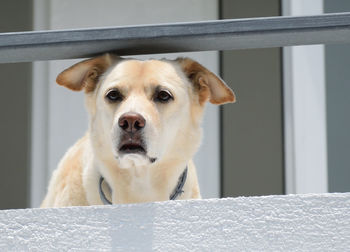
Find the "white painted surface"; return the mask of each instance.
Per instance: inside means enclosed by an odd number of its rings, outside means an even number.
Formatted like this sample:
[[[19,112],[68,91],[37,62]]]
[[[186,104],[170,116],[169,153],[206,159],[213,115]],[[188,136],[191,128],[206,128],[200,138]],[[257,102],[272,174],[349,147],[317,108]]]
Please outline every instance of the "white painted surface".
[[[35,12],[39,17],[35,27],[42,27],[42,23],[46,23],[48,29],[61,29],[144,24],[174,22],[209,20],[217,19],[218,9],[217,1],[207,0],[188,0],[170,1],[154,0],[150,1],[138,0],[133,1],[109,0],[100,1],[90,0],[79,0],[75,1],[65,0],[35,0]],[[76,140],[83,136],[87,128],[87,114],[84,106],[83,93],[73,92],[55,84],[56,76],[63,70],[78,60],[66,60],[64,61],[53,61],[42,63],[40,70],[35,70],[34,75],[41,74],[47,78],[41,82],[48,86],[47,90],[40,90],[32,96],[49,97],[45,100],[41,99],[41,106],[34,106],[34,113],[42,117],[40,127],[35,127],[39,123],[34,123],[34,133],[42,136],[33,138],[33,151],[36,162],[32,165],[32,199],[31,206],[35,207],[39,205],[45,193],[45,186],[57,164],[64,153]],[[202,146],[195,158],[202,193],[202,197],[218,197],[220,188],[219,151],[219,109],[215,106],[208,106],[206,115],[203,123],[205,135]],[[218,72],[219,61],[217,52],[203,52],[199,53],[190,53],[182,54],[197,60],[214,72]],[[144,56],[141,58],[177,57],[181,54],[157,55]],[[42,174],[47,174],[43,180]],[[35,75],[33,79],[39,79]]]
[[[350,193],[346,194],[299,195],[217,199],[209,200],[177,201],[131,205],[118,205],[112,206],[11,210],[0,211],[0,251],[69,251],[225,251],[349,251],[350,245]]]
[[[324,45],[316,45],[314,46],[302,46],[286,47],[283,49],[284,77],[284,106],[285,128],[285,145],[286,189],[286,193],[319,193],[328,192],[327,151],[326,122],[325,68],[324,49]],[[323,13],[323,0],[310,1],[296,0],[283,0],[283,15],[314,15]]]

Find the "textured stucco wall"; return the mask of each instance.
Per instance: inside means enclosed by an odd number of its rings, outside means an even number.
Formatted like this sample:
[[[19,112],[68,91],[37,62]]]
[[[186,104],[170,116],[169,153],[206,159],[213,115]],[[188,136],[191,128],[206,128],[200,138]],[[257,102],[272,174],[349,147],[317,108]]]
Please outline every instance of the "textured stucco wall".
[[[8,210],[0,211],[0,251],[20,251],[24,250],[43,251],[57,250],[92,251],[136,251],[178,251],[182,250],[189,251],[350,251],[350,193],[342,194],[276,196],[185,201],[177,201],[131,205],[80,207],[49,209],[38,209]]]

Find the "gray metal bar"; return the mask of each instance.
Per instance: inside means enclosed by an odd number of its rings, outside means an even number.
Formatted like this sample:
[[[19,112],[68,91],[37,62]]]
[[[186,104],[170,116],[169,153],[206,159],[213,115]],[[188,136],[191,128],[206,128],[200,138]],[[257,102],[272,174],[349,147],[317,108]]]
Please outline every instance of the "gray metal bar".
[[[28,61],[62,59],[87,57],[109,51],[113,51],[120,55],[130,55],[195,51],[224,50],[285,46],[317,44],[350,43],[350,13],[339,13],[314,16],[257,18],[198,22],[119,27],[71,30],[28,32],[4,33],[0,34],[0,63],[11,62],[24,62]]]

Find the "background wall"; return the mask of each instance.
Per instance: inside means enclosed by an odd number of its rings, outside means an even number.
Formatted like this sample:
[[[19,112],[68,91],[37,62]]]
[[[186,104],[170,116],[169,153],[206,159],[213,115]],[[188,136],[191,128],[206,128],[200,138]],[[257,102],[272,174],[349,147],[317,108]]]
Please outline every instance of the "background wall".
[[[350,90],[350,74],[349,70],[350,60],[350,44],[342,45],[325,45],[326,65],[326,82],[327,104],[327,118],[328,162],[328,180],[330,192],[350,192],[350,137],[350,112],[349,114],[350,102],[349,96]],[[324,0],[324,9],[326,13],[339,12],[350,12],[350,1],[346,0]]]
[[[283,134],[281,84],[281,49],[228,51],[223,53],[222,64],[223,79],[235,90],[238,100],[236,104],[226,106],[221,110],[223,122],[221,136],[223,145],[220,152],[219,114],[217,107],[209,106],[204,122],[205,136],[201,150],[195,159],[198,169],[202,190],[205,197],[219,197],[220,187],[219,155],[224,167],[222,174],[223,185],[222,190],[224,196],[275,194],[283,193]],[[52,61],[50,62],[35,62],[33,72],[33,91],[31,96],[31,83],[32,71],[31,64],[1,64],[0,69],[3,90],[0,94],[0,105],[2,117],[0,134],[2,141],[0,145],[2,165],[0,172],[0,208],[27,207],[30,183],[32,206],[38,206],[46,191],[46,184],[62,155],[87,129],[87,117],[83,103],[83,94],[72,92],[56,85],[55,80],[58,73],[76,61]],[[18,8],[19,2],[5,0],[0,11],[0,31],[14,31],[75,28],[205,20],[217,19],[220,10],[223,18],[237,18],[257,16],[272,16],[280,14],[280,1],[234,0],[210,1],[195,0],[171,2],[158,0],[146,1],[136,0],[132,2],[105,0],[103,5],[92,0],[79,1],[57,0],[39,0],[20,2],[22,8]],[[350,149],[348,109],[350,105],[347,98],[348,86],[349,45],[326,46],[326,54],[329,172],[329,191],[350,191],[348,180],[350,174],[348,153]],[[214,52],[188,54],[215,72],[219,70],[218,54]],[[325,12],[336,12],[350,10],[349,3],[345,0],[325,1]],[[163,55],[151,55],[146,57],[163,57]],[[178,55],[166,55],[173,58]],[[29,171],[30,161],[32,176]],[[135,12],[135,5],[139,6]]]
[[[222,188],[223,196],[243,196],[277,194],[283,194],[284,190],[283,138],[282,105],[282,57],[280,48],[224,51],[222,55],[222,77],[235,89],[237,97],[237,103],[232,106],[223,106],[222,111],[222,161],[223,165]],[[223,0],[221,6],[222,18],[241,18],[267,16],[280,16],[280,1],[276,0],[261,1],[257,0]]]
[[[0,112],[1,116],[0,131],[0,156],[1,160],[0,173],[0,209],[9,208],[23,208],[27,206],[27,197],[29,193],[30,157],[29,146],[30,146],[31,84],[32,67],[30,63],[17,63],[15,64],[0,64],[0,80],[1,84],[0,99]],[[32,30],[32,1],[21,1],[21,7],[18,9],[18,1],[2,0],[0,11],[0,32],[7,32]]]

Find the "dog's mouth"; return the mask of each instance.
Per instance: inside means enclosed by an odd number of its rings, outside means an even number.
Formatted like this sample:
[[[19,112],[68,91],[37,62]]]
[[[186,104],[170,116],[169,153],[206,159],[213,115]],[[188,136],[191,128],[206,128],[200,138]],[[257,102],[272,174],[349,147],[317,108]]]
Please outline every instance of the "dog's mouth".
[[[124,134],[120,137],[120,141],[118,145],[118,150],[119,156],[118,154],[118,159],[123,159],[123,156],[130,154],[135,154],[143,156],[145,159],[149,160],[150,163],[154,163],[157,159],[156,157],[152,157],[148,156],[147,149],[146,145],[140,135]]]
[[[146,148],[144,143],[143,142],[141,137],[137,135],[137,136],[125,134],[121,136],[120,143],[119,142],[118,149],[119,153],[124,154],[146,154]]]
[[[139,154],[146,154],[146,151],[143,145],[144,144],[134,142],[130,142],[128,143],[122,144],[119,149],[119,153],[120,152],[124,154],[132,154],[130,153]]]

